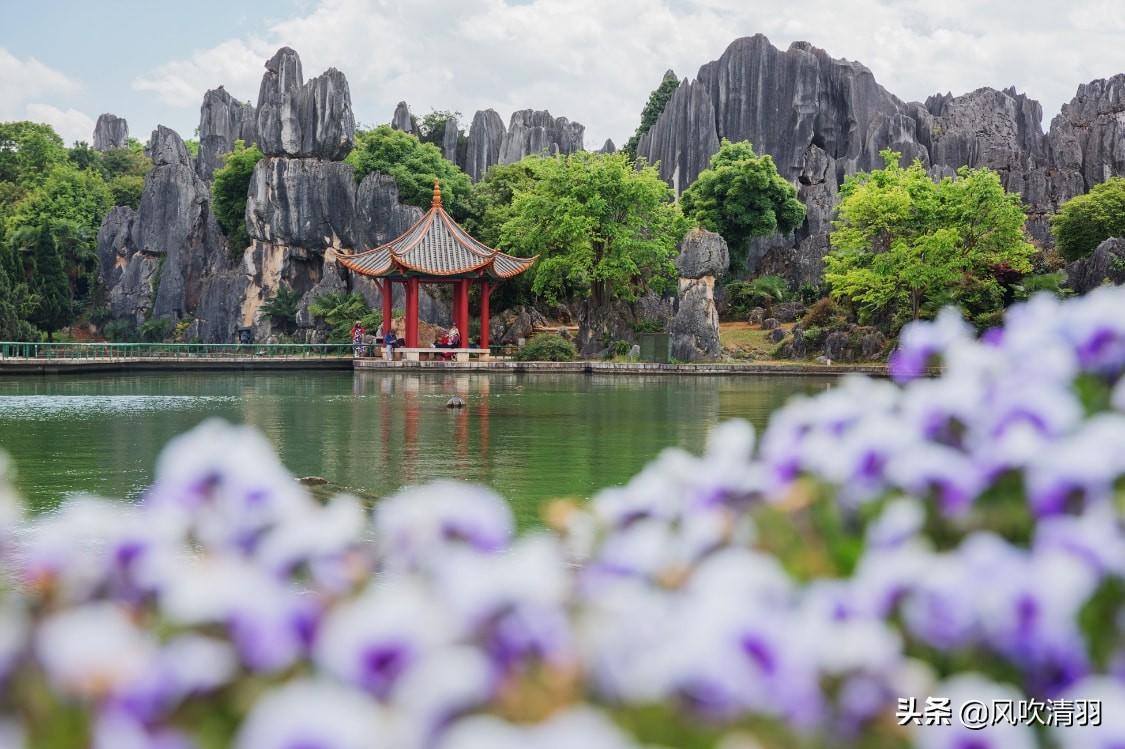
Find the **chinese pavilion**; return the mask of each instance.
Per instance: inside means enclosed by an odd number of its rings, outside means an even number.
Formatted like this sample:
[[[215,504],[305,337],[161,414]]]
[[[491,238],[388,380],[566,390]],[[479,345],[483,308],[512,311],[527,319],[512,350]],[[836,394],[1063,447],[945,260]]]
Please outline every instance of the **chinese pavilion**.
[[[449,283],[454,285],[453,320],[462,337],[461,348],[466,348],[469,338],[469,291],[471,283],[480,282],[481,349],[488,349],[489,311],[489,296],[496,282],[517,276],[532,266],[537,258],[514,257],[478,242],[443,210],[439,181],[435,178],[432,206],[424,216],[399,237],[376,248],[358,253],[340,256],[339,263],[356,273],[383,280],[383,333],[388,333],[392,320],[392,294],[395,283],[404,283],[406,293],[406,321],[405,340],[407,348],[418,348],[418,296],[420,283]]]

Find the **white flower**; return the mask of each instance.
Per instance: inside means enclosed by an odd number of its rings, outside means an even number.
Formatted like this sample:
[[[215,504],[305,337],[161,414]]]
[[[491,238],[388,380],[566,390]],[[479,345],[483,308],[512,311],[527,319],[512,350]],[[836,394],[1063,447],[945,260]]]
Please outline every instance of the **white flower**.
[[[1023,697],[1020,693],[1008,686],[992,682],[976,674],[968,673],[952,677],[934,687],[934,698],[949,698],[952,711],[950,725],[914,726],[914,746],[918,749],[963,749],[968,746],[977,749],[1038,749],[1034,731],[1030,726],[1023,724],[1012,725],[1002,722],[997,725],[988,725],[976,730],[962,725],[961,710],[969,702],[980,702],[988,710],[995,702],[1010,701],[1019,702]]]
[[[637,745],[603,715],[589,708],[573,708],[553,716],[543,723],[529,726],[517,726],[496,717],[483,715],[461,719],[452,725],[438,745],[440,749],[636,749]]]
[[[404,674],[417,665],[428,651],[453,642],[457,629],[447,609],[441,606],[415,580],[399,577],[382,584],[376,583],[357,599],[336,606],[326,617],[318,633],[313,658],[319,666],[334,677],[383,699],[389,698]]]
[[[368,749],[386,745],[389,730],[388,721],[377,704],[356,690],[327,681],[301,680],[286,684],[266,694],[255,704],[238,732],[234,745],[238,749],[292,749],[296,747],[315,747],[319,749]]]
[[[149,634],[137,628],[117,604],[97,603],[51,615],[40,627],[35,640],[35,654],[55,687],[65,693],[93,696],[109,694],[141,678],[153,663],[157,652],[156,645]]]
[[[378,546],[391,564],[413,564],[426,559],[446,546],[463,544],[482,551],[497,551],[507,546],[513,534],[513,520],[507,503],[492,491],[480,486],[447,480],[408,488],[380,501],[374,509],[374,527]]]
[[[1106,749],[1125,745],[1125,688],[1119,679],[1106,676],[1088,676],[1060,696],[1061,700],[1076,701],[1081,700],[1091,704],[1096,704],[1100,712],[1100,723],[1096,725],[1078,725],[1079,715],[1075,713],[1073,725],[1057,725],[1052,732],[1059,746],[1064,746],[1068,749]],[[1087,710],[1084,705],[1083,712]]]

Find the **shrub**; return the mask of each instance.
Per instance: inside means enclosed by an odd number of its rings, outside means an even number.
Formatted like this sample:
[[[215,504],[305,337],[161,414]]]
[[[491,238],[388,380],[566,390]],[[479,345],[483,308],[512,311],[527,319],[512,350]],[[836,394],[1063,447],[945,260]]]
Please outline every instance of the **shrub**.
[[[648,333],[660,333],[667,332],[667,321],[654,318],[645,318],[637,321],[633,327],[635,332],[639,334]]]
[[[1064,203],[1051,219],[1051,229],[1059,251],[1068,260],[1076,260],[1088,256],[1105,238],[1125,236],[1125,177],[1113,177],[1103,183],[1096,185],[1086,194],[1077,196]]]
[[[572,343],[561,336],[553,334],[539,334],[528,341],[517,353],[515,358],[519,361],[572,361],[577,358],[577,351]]]
[[[748,281],[733,281],[726,284],[725,288],[727,296],[728,314],[735,319],[745,319],[753,307],[763,307],[768,310],[773,304],[787,300],[788,294],[787,282],[781,277],[776,275],[764,275]]]
[[[176,326],[176,322],[169,318],[154,318],[145,321],[140,327],[139,332],[141,340],[145,342],[163,342],[170,338]]]
[[[302,294],[291,287],[279,286],[275,292],[261,307],[261,312],[275,321],[282,323],[285,330],[290,330],[296,325],[296,318]]]
[[[846,316],[836,303],[830,298],[826,297],[817,301],[809,308],[801,319],[800,324],[805,327],[817,326],[827,328],[836,327],[846,322]]]
[[[265,156],[256,145],[247,148],[242,140],[235,142],[235,149],[225,157],[224,165],[214,172],[212,187],[212,206],[215,217],[228,239],[229,251],[233,259],[241,256],[243,251],[250,243],[245,224],[245,213],[248,189],[256,164]]]

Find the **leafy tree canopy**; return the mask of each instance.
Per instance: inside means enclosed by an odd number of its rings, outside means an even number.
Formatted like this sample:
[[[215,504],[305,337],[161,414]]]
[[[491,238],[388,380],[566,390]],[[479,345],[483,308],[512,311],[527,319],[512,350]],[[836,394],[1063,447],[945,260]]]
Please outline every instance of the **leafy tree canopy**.
[[[612,296],[630,301],[649,288],[660,292],[670,287],[676,277],[672,259],[688,224],[671,198],[670,190],[651,166],[637,170],[626,154],[579,153],[527,160],[535,179],[515,194],[509,219],[501,226],[499,246],[518,255],[541,257],[531,271],[533,292],[551,301],[591,294],[599,301]]]
[[[536,163],[547,156],[533,155],[511,164],[497,164],[490,167],[482,179],[473,186],[473,214],[464,224],[472,235],[487,245],[494,247],[500,244],[502,226],[514,216],[513,202],[517,193],[530,189],[537,179]]]
[[[1125,237],[1125,178],[1115,177],[1093,187],[1088,193],[1075,197],[1063,204],[1057,213],[1051,217],[1051,229],[1060,253],[1067,260],[1076,260],[1087,256],[1103,241],[1111,237]]]
[[[456,220],[463,221],[472,214],[470,198],[473,187],[469,177],[454,164],[444,158],[440,149],[430,143],[423,143],[411,135],[383,125],[370,130],[357,132],[355,147],[345,160],[354,167],[357,181],[375,171],[394,177],[398,185],[400,198],[403,202],[427,210],[431,206],[434,178],[440,179],[444,207]]]
[[[0,123],[0,181],[28,185],[39,184],[53,166],[68,160],[68,155],[62,140],[49,125],[21,121]]]
[[[247,147],[242,140],[236,140],[233,151],[226,155],[224,165],[214,172],[212,186],[212,208],[217,221],[227,236],[231,252],[241,252],[250,242],[245,225],[245,212],[248,190],[255,166],[263,157],[263,153],[256,145]]]
[[[900,154],[884,149],[885,168],[851,176],[845,182],[824,275],[835,300],[852,304],[862,318],[896,329],[910,319],[931,318],[944,304],[957,303],[979,320],[1003,306],[1003,290],[997,278],[998,273],[1028,274],[1034,249],[1026,240],[1023,230],[1025,216],[1019,196],[1005,191],[996,173],[986,169],[960,169],[957,177],[933,181],[918,160],[905,169],[899,165]]]
[[[423,116],[417,124],[418,137],[422,142],[440,145],[443,141],[447,124],[452,120],[460,120],[462,116],[461,112],[445,110],[432,110],[431,112]]]
[[[636,159],[636,151],[641,137],[650,130],[664,110],[679,84],[679,80],[672,74],[664,78],[659,86],[651,93],[641,114],[640,124],[635,132],[626,143],[622,150],[632,159]]]
[[[805,218],[805,206],[798,200],[796,188],[779,174],[771,155],[757,156],[748,140],[732,143],[724,139],[718,152],[712,156],[709,166],[680,197],[684,214],[707,229],[720,233],[733,249],[743,249],[751,237],[768,235],[775,232],[788,233],[800,226]]]

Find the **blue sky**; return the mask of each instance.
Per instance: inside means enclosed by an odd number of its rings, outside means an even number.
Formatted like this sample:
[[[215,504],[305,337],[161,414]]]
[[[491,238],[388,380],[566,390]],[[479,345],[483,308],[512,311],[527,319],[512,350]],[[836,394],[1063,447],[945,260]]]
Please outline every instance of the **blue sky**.
[[[357,120],[368,125],[388,121],[396,102],[405,98],[419,114],[434,108],[460,110],[468,119],[475,110],[493,106],[506,119],[515,108],[543,108],[586,124],[586,145],[597,146],[608,136],[620,144],[630,135],[646,97],[668,67],[689,78],[737,37],[762,32],[780,47],[805,39],[837,56],[862,61],[888,89],[905,99],[921,100],[935,92],[965,93],[981,86],[1015,86],[1043,103],[1046,123],[1072,97],[1079,83],[1125,71],[1125,3],[1120,0],[1013,0],[1009,2],[978,0],[653,0],[192,0],[180,3],[104,0],[100,3],[0,0],[0,120],[33,119],[50,122],[68,139],[89,138],[94,118],[105,110],[127,117],[132,134],[143,140],[157,123],[166,124],[191,137],[204,91],[223,83],[238,98],[255,100],[264,60],[284,43],[301,53],[307,78],[333,65],[348,74]]]

